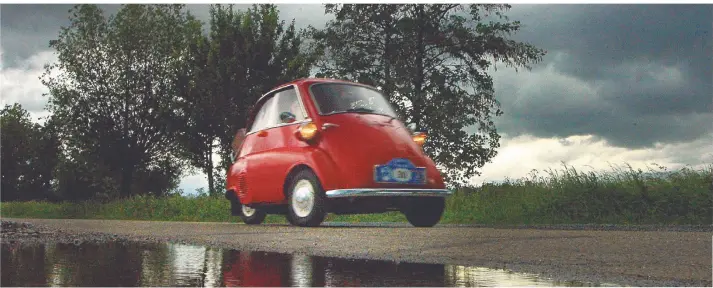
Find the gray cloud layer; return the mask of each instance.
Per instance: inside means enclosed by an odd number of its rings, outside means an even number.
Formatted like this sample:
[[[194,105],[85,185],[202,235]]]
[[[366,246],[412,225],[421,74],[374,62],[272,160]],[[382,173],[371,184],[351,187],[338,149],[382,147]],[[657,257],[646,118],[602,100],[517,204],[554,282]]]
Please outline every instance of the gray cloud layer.
[[[502,131],[515,135],[526,133],[541,137],[564,136],[575,134],[592,134],[603,137],[613,145],[628,147],[647,147],[657,142],[670,143],[691,141],[713,131],[713,94],[711,86],[713,79],[713,55],[712,34],[713,6],[707,5],[532,5],[514,7],[511,14],[515,19],[521,19],[526,28],[515,37],[520,40],[530,42],[549,51],[546,61],[535,70],[533,75],[542,74],[548,66],[548,72],[570,77],[569,81],[550,83],[544,76],[539,86],[523,92],[517,83],[503,84],[498,92],[507,114],[499,123]]]
[[[6,67],[13,67],[20,64],[20,62],[43,50],[49,49],[49,40],[55,38],[61,26],[65,26],[69,24],[68,15],[68,11],[74,5],[10,5],[4,4],[0,6],[0,43],[4,51],[3,58],[3,65]]]
[[[711,85],[713,81],[713,5],[514,5],[508,16],[523,23],[525,28],[515,35],[516,39],[529,42],[549,51],[545,61],[530,72],[515,73],[509,70],[495,72],[497,93],[506,114],[497,121],[499,130],[511,136],[529,134],[540,137],[566,136],[580,134],[592,134],[614,145],[624,147],[649,147],[658,142],[665,143],[689,142],[713,133],[713,89]],[[1,5],[0,10],[0,42],[4,51],[3,60],[5,67],[15,67],[31,56],[48,49],[48,41],[56,37],[60,27],[68,23],[67,16],[71,5]],[[322,26],[328,19],[320,5],[280,5],[281,19],[288,21],[295,18],[298,26]],[[203,21],[208,21],[208,5],[188,5],[189,9]],[[117,11],[118,5],[103,5],[107,12]]]

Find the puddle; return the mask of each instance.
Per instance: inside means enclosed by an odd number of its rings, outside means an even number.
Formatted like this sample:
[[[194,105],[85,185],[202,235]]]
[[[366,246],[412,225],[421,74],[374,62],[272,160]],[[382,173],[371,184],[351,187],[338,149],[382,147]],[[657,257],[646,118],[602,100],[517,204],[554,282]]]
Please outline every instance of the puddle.
[[[66,244],[27,245],[13,244],[2,244],[1,286],[92,286],[96,287],[117,286],[251,286],[271,287],[286,286],[314,287],[337,286],[417,286],[440,287],[506,286],[597,286],[597,284],[574,282],[558,282],[540,278],[535,275],[515,273],[508,271],[466,266],[402,263],[379,261],[355,260],[297,255],[243,251],[177,244],[116,243],[96,244],[85,243],[80,245]]]

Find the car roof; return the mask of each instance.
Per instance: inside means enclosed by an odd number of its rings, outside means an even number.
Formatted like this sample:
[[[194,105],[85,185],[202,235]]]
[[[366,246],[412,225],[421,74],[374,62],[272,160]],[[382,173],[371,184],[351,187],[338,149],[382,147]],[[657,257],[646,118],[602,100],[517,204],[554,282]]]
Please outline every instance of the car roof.
[[[352,84],[372,87],[369,85],[352,81],[340,79],[324,78],[318,78],[314,77],[312,78],[302,78],[296,79],[292,81],[281,85],[274,88],[273,90],[276,90],[290,85],[297,84],[308,83],[306,84],[321,83],[337,83]]]
[[[287,87],[293,85],[307,84],[324,83],[340,83],[356,85],[367,87],[372,89],[376,89],[375,87],[366,84],[350,81],[338,79],[324,78],[318,78],[315,77],[311,78],[299,78],[289,82],[276,86],[267,92],[262,95],[257,99],[253,105],[257,105],[259,103],[264,100],[264,98],[273,92]],[[252,119],[257,111],[253,110],[255,106],[248,111],[248,120],[246,123],[246,126],[252,122],[250,119]]]

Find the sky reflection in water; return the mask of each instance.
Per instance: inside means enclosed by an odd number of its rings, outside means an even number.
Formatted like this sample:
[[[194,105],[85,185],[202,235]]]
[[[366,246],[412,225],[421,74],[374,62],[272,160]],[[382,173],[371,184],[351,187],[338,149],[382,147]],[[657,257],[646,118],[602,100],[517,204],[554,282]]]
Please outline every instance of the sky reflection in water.
[[[204,286],[208,287],[225,286],[300,286],[427,286],[431,287],[454,286],[458,287],[489,286],[587,286],[594,285],[575,282],[555,282],[535,276],[485,268],[450,265],[416,264],[344,259],[257,252],[250,252],[180,244],[108,243],[104,244],[53,244],[32,246],[15,244],[2,246],[2,271],[1,286],[185,286]]]

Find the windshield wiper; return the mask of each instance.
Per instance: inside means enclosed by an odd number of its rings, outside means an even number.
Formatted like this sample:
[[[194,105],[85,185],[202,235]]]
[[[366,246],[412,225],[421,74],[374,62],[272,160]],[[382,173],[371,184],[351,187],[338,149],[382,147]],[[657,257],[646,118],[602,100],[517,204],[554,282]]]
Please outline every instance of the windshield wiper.
[[[371,109],[360,107],[358,108],[352,108],[345,110],[348,112],[359,112],[372,113],[376,111]]]
[[[390,117],[389,123],[395,119],[396,119],[396,117],[385,113],[378,112],[375,110],[367,108],[359,107],[357,108],[351,108],[344,111],[347,112],[365,113],[369,113],[381,115],[385,116]]]

